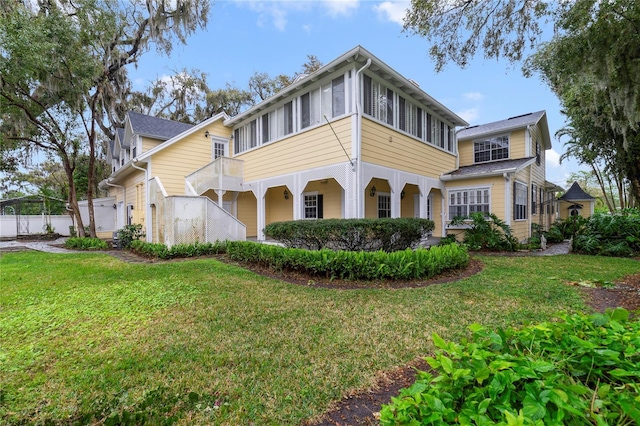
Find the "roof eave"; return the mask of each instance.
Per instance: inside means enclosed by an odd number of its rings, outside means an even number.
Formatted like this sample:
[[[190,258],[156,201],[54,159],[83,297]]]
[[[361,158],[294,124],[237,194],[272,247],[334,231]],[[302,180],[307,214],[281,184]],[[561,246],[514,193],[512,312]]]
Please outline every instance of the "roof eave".
[[[498,171],[487,173],[477,173],[461,175],[457,175],[449,174],[440,176],[440,180],[445,181],[451,181],[469,179],[476,179],[486,177],[490,177],[503,176],[507,174],[515,173],[515,168],[510,169],[506,169]]]
[[[186,136],[200,130],[209,125],[221,119],[225,122],[229,118],[227,114],[222,112],[202,122],[171,138],[164,141],[163,143],[136,157],[136,162],[147,163],[151,156],[160,151],[172,145]]]
[[[372,64],[369,68],[374,65],[402,83],[416,92],[415,98],[423,98],[426,105],[432,106],[432,110],[446,118],[455,126],[467,126],[470,124],[430,96],[419,87],[390,67],[370,52],[360,46],[355,47],[309,75],[249,109],[246,111],[225,121],[224,124],[228,126],[232,126],[250,116],[251,116],[286,97],[293,92],[318,80],[322,75],[330,73],[343,64],[365,59],[371,59]]]

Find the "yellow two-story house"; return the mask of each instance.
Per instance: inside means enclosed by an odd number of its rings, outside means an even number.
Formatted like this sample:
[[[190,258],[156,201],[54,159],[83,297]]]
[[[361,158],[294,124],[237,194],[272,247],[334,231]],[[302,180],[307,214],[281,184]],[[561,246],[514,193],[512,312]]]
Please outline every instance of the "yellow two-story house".
[[[444,173],[440,178],[446,182],[448,211],[448,221],[457,216],[466,216],[474,212],[490,212],[495,214],[510,226],[514,236],[523,241],[531,236],[533,224],[538,225],[544,230],[548,228],[557,216],[556,192],[561,188],[546,181],[545,164],[545,151],[551,148],[546,112],[539,111],[512,117],[500,121],[464,128],[457,133],[458,153],[458,165],[454,170]],[[449,226],[449,232],[456,233],[456,229]]]
[[[518,237],[524,240],[530,233],[531,223],[541,214],[545,189],[544,150],[551,146],[544,112],[534,113],[535,121],[516,117],[510,126],[493,133],[478,132],[485,126],[469,128],[467,122],[422,90],[416,82],[404,77],[359,45],[311,74],[303,76],[282,91],[232,118],[222,113],[194,126],[132,113],[108,149],[113,173],[102,185],[116,201],[117,225],[142,223],[148,241],[172,244],[223,239],[265,238],[263,227],[275,221],[304,219],[386,217],[425,217],[435,221],[434,236],[444,236],[449,230],[448,222],[454,215],[476,211],[490,211],[504,217],[514,228]],[[479,139],[491,136],[487,147]],[[524,202],[521,184],[526,186]]]

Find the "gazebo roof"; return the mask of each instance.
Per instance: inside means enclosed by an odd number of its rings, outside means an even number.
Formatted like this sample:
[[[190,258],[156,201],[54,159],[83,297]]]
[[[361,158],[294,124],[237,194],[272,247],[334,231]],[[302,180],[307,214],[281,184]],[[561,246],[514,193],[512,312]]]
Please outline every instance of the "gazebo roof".
[[[580,201],[586,201],[595,200],[595,198],[584,191],[580,186],[576,180],[572,185],[566,193],[558,199],[569,202]]]

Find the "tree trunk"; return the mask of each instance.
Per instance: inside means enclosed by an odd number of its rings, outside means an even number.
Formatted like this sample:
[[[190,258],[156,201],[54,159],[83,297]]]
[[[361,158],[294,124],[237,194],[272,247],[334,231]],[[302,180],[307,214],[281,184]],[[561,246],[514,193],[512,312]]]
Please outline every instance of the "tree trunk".
[[[94,202],[93,204],[95,181],[95,142],[96,138],[95,125],[96,120],[95,115],[95,106],[92,109],[92,121],[89,136],[89,162],[87,174],[88,181],[87,194],[89,221],[90,233],[91,237],[96,237],[95,217],[94,210]]]
[[[69,188],[68,202],[76,228],[77,235],[80,237],[85,237],[85,231],[78,203],[74,178],[73,174],[75,169],[75,165],[72,165],[72,163],[66,154],[60,153],[60,155],[68,182]]]

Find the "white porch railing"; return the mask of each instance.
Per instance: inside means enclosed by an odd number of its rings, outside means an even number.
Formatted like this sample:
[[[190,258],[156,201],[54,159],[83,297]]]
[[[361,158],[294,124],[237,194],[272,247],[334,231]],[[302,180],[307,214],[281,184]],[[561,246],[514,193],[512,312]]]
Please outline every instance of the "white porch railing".
[[[168,246],[179,244],[192,244],[196,242],[211,242],[229,240],[246,240],[246,226],[229,213],[206,197],[180,196],[168,196],[164,202],[164,215],[163,219],[164,243]]]
[[[220,157],[212,162],[189,175],[184,179],[194,188],[199,196],[210,189],[232,191],[242,191],[244,175],[244,161],[225,157]]]

